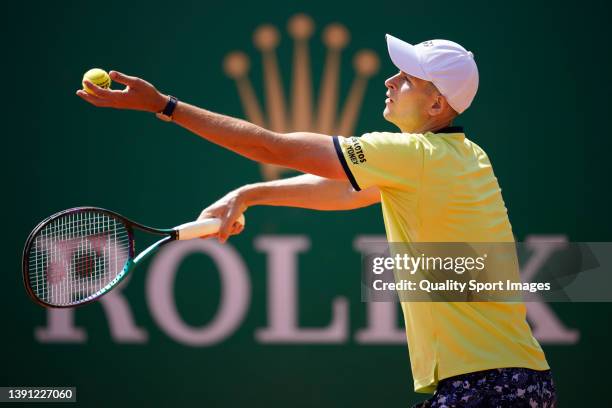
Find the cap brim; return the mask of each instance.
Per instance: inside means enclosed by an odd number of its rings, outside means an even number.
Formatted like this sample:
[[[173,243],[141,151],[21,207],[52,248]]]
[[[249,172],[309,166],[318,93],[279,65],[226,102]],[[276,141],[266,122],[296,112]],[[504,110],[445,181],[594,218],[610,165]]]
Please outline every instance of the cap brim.
[[[389,34],[386,34],[386,39],[388,48],[388,52],[392,62],[397,68],[406,73],[415,77],[428,81],[430,80],[421,66],[416,48],[416,47]]]

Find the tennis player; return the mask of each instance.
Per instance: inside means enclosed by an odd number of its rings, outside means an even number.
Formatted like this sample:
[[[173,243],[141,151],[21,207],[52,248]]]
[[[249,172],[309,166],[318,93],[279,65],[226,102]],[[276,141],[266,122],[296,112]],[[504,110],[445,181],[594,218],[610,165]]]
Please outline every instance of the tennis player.
[[[151,83],[111,70],[111,79],[127,86],[122,90],[105,90],[87,82],[94,95],[78,90],[77,95],[96,106],[154,112],[162,120],[170,120],[207,140],[258,162],[290,167],[308,174],[282,180],[249,185],[236,189],[202,211],[201,217],[219,216],[224,221],[217,238],[223,242],[232,234],[241,232],[235,221],[248,207],[258,205],[287,206],[323,210],[346,210],[381,203],[388,242],[514,242],[513,234],[499,186],[486,153],[465,135],[461,127],[451,125],[454,119],[470,106],[478,88],[478,73],[473,54],[454,42],[434,39],[414,46],[387,34],[387,44],[390,58],[399,71],[384,82],[388,90],[383,116],[400,129],[400,133],[373,132],[356,137],[300,132],[282,134],[265,129],[245,121],[214,113],[160,93]],[[525,304],[493,302],[402,302],[415,391],[434,395],[415,407],[556,407],[556,395],[551,373],[543,352],[527,324]]]

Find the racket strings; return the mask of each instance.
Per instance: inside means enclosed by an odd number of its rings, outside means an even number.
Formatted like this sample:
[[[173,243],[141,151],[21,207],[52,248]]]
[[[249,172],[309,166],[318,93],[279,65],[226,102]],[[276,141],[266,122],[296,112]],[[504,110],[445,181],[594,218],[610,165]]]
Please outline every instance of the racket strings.
[[[64,306],[82,303],[108,289],[107,287],[123,270],[130,254],[130,235],[122,221],[103,212],[89,211],[81,211],[63,215],[53,220],[43,227],[35,236],[28,255],[29,259],[28,270],[30,287],[38,298],[51,305]]]

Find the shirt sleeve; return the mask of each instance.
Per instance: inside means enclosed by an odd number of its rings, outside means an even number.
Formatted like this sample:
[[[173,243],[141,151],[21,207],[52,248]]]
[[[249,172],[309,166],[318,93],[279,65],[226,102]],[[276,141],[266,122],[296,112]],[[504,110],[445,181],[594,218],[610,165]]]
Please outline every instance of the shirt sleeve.
[[[367,133],[360,137],[350,137],[334,136],[333,141],[338,157],[345,172],[354,189],[358,191],[372,186],[397,188],[404,190],[417,190],[422,170],[424,157],[424,143],[416,135],[401,133]]]

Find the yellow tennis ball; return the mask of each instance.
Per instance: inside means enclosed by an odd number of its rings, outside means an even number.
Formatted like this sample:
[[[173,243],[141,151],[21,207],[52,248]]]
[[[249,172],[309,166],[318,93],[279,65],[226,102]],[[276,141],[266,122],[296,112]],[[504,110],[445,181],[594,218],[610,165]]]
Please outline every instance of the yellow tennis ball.
[[[109,88],[111,84],[111,80],[109,74],[105,71],[101,69],[97,68],[93,68],[86,72],[83,77],[83,81],[86,79],[98,86],[102,88]],[[83,89],[88,93],[92,94],[92,92],[82,81]]]

